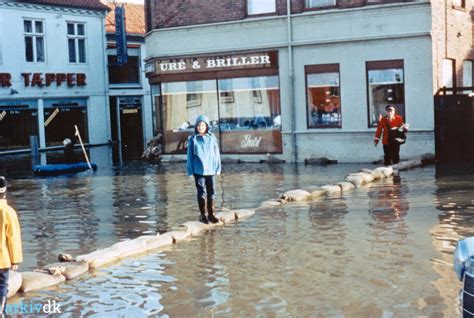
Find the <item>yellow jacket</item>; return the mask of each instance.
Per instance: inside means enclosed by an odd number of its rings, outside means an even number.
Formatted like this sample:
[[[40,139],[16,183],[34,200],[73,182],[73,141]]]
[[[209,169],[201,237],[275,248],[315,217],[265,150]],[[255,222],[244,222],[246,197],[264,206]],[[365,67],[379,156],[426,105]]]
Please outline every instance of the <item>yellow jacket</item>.
[[[0,199],[0,269],[10,268],[12,264],[17,264],[22,262],[22,248],[20,228],[16,212],[13,208],[8,205],[6,199]]]

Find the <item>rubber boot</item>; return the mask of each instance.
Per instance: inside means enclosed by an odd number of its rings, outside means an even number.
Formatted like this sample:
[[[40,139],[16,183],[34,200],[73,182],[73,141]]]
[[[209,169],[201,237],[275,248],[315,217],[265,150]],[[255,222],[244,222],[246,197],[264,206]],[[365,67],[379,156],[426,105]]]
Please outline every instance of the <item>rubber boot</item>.
[[[5,311],[6,309],[7,297],[2,297],[0,298],[0,302],[1,308],[0,317],[6,317],[6,313]]]
[[[198,199],[198,203],[200,214],[199,221],[205,224],[207,224],[209,223],[208,218],[207,219],[205,212],[206,214],[206,200],[204,199],[200,198]]]
[[[215,205],[215,201],[209,198],[207,207],[208,213],[208,218],[209,222],[214,223],[214,224],[219,222],[219,221],[214,215]]]

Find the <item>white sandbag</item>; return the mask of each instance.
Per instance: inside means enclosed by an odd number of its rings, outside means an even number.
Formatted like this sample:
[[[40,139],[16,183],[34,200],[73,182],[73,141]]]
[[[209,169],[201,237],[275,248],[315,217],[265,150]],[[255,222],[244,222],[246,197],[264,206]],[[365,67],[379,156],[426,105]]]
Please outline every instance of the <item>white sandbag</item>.
[[[22,278],[22,284],[20,290],[22,292],[29,292],[29,291],[41,289],[46,287],[53,286],[65,281],[65,277],[62,275],[52,275],[44,273],[38,272],[21,272]]]
[[[297,190],[292,190],[285,192],[282,196],[282,198],[288,201],[303,201],[311,199],[311,194],[307,191],[299,189],[295,189]]]
[[[341,187],[341,189],[343,192],[351,190],[355,188],[355,185],[353,183],[349,182],[338,182],[337,185]]]
[[[9,298],[15,295],[20,289],[22,285],[22,275],[19,273],[15,271],[10,270],[9,274],[8,285],[8,291],[7,298]]]
[[[269,208],[279,206],[283,203],[282,202],[278,200],[274,199],[270,200],[267,200],[262,202],[258,208],[261,209]]]
[[[81,262],[83,261],[88,263],[90,268],[94,268],[119,261],[120,259],[120,253],[116,251],[113,251],[109,249],[101,249],[85,255],[76,256],[76,262]]]
[[[364,184],[367,183],[373,182],[375,178],[374,177],[372,174],[363,172],[360,172],[356,173],[352,173],[348,175],[357,175],[362,177],[364,181]]]
[[[70,280],[79,276],[85,273],[89,270],[89,266],[87,262],[76,262],[73,261],[69,262],[62,262],[49,264],[47,265],[42,267],[42,269],[46,270],[50,270],[54,268],[62,268],[61,273],[66,279],[66,280]]]
[[[375,170],[382,172],[385,176],[386,177],[390,177],[393,173],[393,168],[390,166],[386,167],[377,167]]]
[[[173,239],[173,242],[177,242],[182,241],[191,237],[191,233],[189,231],[177,230],[173,230],[169,232],[166,232],[166,234],[171,235]]]
[[[313,199],[324,196],[328,193],[328,191],[318,186],[311,186],[304,189],[304,190],[309,192],[311,195]]]
[[[194,221],[189,221],[185,223],[182,224],[188,228],[188,231],[190,231],[191,235],[195,235],[200,233],[210,228],[209,227],[209,226],[203,223]]]
[[[256,212],[252,210],[239,209],[241,210],[236,210],[232,211],[235,213],[237,219],[240,219],[251,216],[252,215]]]
[[[380,180],[385,178],[384,174],[381,172],[376,170],[364,169],[363,168],[362,172],[368,173],[372,175],[373,176],[375,180]]]
[[[326,190],[328,194],[341,193],[342,190],[340,186],[338,185],[331,184],[329,185],[325,185],[321,187],[322,189]]]
[[[146,243],[147,242],[142,239],[138,240],[134,239],[134,240],[121,241],[121,242],[116,243],[109,248],[109,249],[118,253],[119,253],[121,259],[125,259],[136,255],[145,253],[147,249],[146,247]]]
[[[232,222],[235,222],[236,218],[235,213],[231,211],[228,211],[224,212],[219,212],[214,215],[225,224]]]
[[[155,235],[143,235],[136,238],[134,240],[142,241],[146,243],[148,240],[153,239],[157,236],[159,236],[159,234]]]
[[[173,236],[167,233],[163,233],[163,234],[156,236],[153,238],[146,241],[146,247],[148,251],[153,250],[174,244],[174,240]]]

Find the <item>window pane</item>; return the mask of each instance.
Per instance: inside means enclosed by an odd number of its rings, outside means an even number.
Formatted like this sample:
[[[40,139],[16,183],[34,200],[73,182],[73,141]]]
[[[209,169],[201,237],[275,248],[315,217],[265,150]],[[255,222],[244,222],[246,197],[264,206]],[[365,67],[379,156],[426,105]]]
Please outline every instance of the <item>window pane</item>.
[[[75,35],[74,24],[70,23],[68,23],[67,26],[67,34],[70,35]]]
[[[385,106],[388,104],[394,105],[398,114],[405,117],[404,90],[404,73],[402,68],[394,68],[390,69],[378,69],[368,70],[368,76],[369,114],[370,118],[369,123],[370,126],[376,126],[379,120],[379,117],[385,115]]]
[[[42,37],[36,37],[36,61],[39,62],[44,62],[44,38]]]
[[[83,39],[79,39],[78,41],[79,59],[79,63],[84,63],[86,62],[85,49],[85,40]]]
[[[164,129],[163,133],[164,143],[164,152],[169,154],[176,153],[186,153],[187,139],[194,131],[194,124],[197,117],[201,114],[207,115],[211,123],[211,129],[219,140],[219,133],[217,129],[218,118],[217,105],[217,93],[215,80],[208,80],[204,81],[162,83],[163,106],[162,111]],[[195,95],[189,98],[188,95]]]
[[[221,151],[224,153],[277,153],[282,151],[281,136],[281,115],[278,76],[262,76],[258,77],[223,79],[218,81],[219,93],[219,126],[221,134]]]
[[[248,0],[247,2],[248,14],[259,14],[275,12],[276,10],[275,4],[275,0]]]
[[[85,35],[85,31],[84,24],[77,24],[77,34],[79,35],[83,35],[81,36]]]
[[[472,61],[467,60],[463,62],[463,82],[462,86],[467,87],[472,87],[473,84]],[[470,91],[464,91],[464,93],[469,93],[473,91],[468,90]]]
[[[444,59],[442,63],[442,73],[443,71],[442,78],[442,86],[448,87],[453,87],[454,71],[454,61],[450,59]]]
[[[24,23],[24,32],[29,33],[33,32],[32,31],[32,21],[29,20],[25,20]]]
[[[306,4],[308,8],[325,7],[330,6],[334,6],[336,5],[335,0],[307,0]]]
[[[323,127],[341,127],[342,123],[341,116],[340,86],[339,81],[339,72],[330,72],[326,73],[307,74],[307,86],[308,108],[308,128]]]
[[[69,62],[74,63],[76,62],[76,57],[75,44],[75,40],[73,39],[68,39],[68,46],[69,58]]]
[[[35,33],[43,33],[43,22],[41,21],[35,21]]]
[[[27,62],[33,62],[33,39],[31,36],[27,36],[26,38],[25,36],[25,57]]]
[[[108,55],[108,60],[109,80],[111,84],[140,84],[140,65],[138,56],[128,56],[128,60],[127,64],[123,65],[117,65],[116,55]]]

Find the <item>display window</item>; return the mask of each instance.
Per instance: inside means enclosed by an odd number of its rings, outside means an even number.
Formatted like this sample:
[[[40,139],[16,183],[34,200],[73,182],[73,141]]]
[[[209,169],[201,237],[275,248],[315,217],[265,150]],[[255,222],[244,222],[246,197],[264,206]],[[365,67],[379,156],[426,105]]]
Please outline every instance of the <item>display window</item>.
[[[404,70],[403,65],[403,60],[393,60],[389,61],[366,62],[367,72],[368,109],[369,119],[369,127],[376,127],[381,117],[385,116],[385,107],[389,104],[395,106],[397,113],[405,118]]]
[[[307,124],[308,128],[338,128],[342,127],[341,103],[340,88],[340,83],[339,64],[326,64],[324,65],[310,65],[305,67],[306,76],[307,98]]]
[[[30,146],[30,141],[29,139],[31,135],[38,135],[38,114],[36,101],[23,100],[12,102],[4,102],[0,101],[0,151],[4,151],[11,150],[29,148]]]
[[[44,100],[44,120],[46,146],[53,146],[62,145],[62,143],[65,138],[69,138],[76,143],[79,142],[75,136],[75,124],[78,128],[83,142],[87,143],[89,139],[87,126],[87,99],[62,99],[60,100]]]
[[[219,141],[222,153],[282,153],[281,130],[281,114],[278,76],[259,76],[255,77],[243,77],[226,79],[162,83],[161,88],[162,107],[154,112],[159,118],[156,127],[162,127],[163,136],[164,152],[168,154],[186,153],[187,139],[194,131],[195,119],[202,114],[207,115],[210,121],[210,128]],[[155,107],[159,99],[155,98]]]

